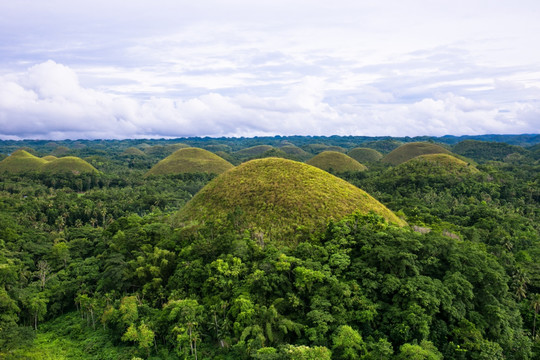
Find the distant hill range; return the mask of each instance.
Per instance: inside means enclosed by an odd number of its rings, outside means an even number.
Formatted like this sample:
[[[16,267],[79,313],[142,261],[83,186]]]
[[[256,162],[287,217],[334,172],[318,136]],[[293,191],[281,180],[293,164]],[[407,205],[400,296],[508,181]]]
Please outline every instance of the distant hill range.
[[[366,148],[375,150],[385,155],[404,144],[419,142],[432,142],[442,144],[451,148],[455,145],[465,141],[477,141],[489,143],[503,143],[508,145],[519,146],[527,150],[535,145],[540,144],[540,134],[489,134],[485,135],[468,135],[458,136],[448,135],[439,137],[429,136],[405,137],[375,136],[274,136],[245,138],[219,137],[221,138],[197,137],[166,139],[85,140],[57,140],[53,142],[49,140],[0,140],[0,160],[10,155],[18,149],[26,148],[35,150],[34,155],[39,156],[51,155],[56,156],[76,156],[82,158],[86,158],[94,156],[103,156],[106,152],[113,151],[123,158],[140,158],[153,163],[164,158],[180,148],[193,147],[206,149],[230,160],[244,161],[249,158],[264,157],[265,153],[276,149],[303,161],[323,151],[335,151],[346,153],[356,148]],[[469,142],[466,149],[451,149],[455,153],[469,153],[471,143]],[[502,151],[497,147],[497,152],[505,153],[508,148]],[[278,157],[280,153],[268,154]],[[349,153],[354,159],[355,152]]]

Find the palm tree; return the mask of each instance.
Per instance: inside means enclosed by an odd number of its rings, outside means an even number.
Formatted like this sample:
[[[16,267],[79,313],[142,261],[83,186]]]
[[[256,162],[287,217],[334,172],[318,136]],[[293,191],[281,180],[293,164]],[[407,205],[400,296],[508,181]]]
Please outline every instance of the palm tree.
[[[534,340],[535,336],[536,338],[536,321],[537,315],[540,310],[540,294],[534,294],[531,298],[531,307],[534,311],[533,330],[532,336]]]

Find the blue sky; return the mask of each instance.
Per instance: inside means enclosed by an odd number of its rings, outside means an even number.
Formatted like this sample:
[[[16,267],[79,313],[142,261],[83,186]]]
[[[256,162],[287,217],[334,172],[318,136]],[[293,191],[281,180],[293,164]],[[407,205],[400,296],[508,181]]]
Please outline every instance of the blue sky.
[[[455,0],[309,1],[305,0],[239,1],[98,0],[92,1],[58,0],[38,1],[21,0],[0,2],[0,139],[150,138],[196,136],[310,135],[385,135],[398,136],[505,133],[540,133],[540,20],[540,3],[536,0]]]

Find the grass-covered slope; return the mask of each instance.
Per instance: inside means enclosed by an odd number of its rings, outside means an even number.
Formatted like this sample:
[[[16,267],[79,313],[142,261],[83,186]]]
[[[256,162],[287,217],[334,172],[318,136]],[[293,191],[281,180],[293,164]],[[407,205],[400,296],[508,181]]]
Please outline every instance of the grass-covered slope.
[[[314,166],[326,171],[330,171],[338,173],[346,172],[365,171],[367,168],[362,164],[352,158],[351,157],[340,152],[332,151],[325,151],[320,153],[309,160],[307,164]]]
[[[258,156],[263,154],[268,151],[273,149],[274,148],[270,145],[258,145],[253,147],[245,148],[240,150],[235,153],[238,157],[242,158],[246,158]]]
[[[289,155],[291,155],[299,159],[300,160],[304,160],[308,159],[313,156],[307,152],[299,147],[296,146],[292,144],[288,144],[281,146],[279,149],[285,153]]]
[[[57,157],[52,155],[49,155],[42,157],[42,159],[48,161],[52,161],[57,159]]]
[[[127,149],[123,151],[121,155],[124,156],[132,156],[145,157],[146,155],[143,151],[135,147],[128,147]]]
[[[346,152],[344,148],[339,146],[333,146],[325,144],[317,143],[313,144],[308,144],[304,146],[305,150],[312,153],[316,154],[320,153],[324,151],[333,151],[345,153]]]
[[[479,173],[479,170],[473,165],[448,154],[429,154],[418,156],[399,165],[398,167],[403,169],[407,168],[416,169],[422,167],[433,174],[450,175],[458,176]]]
[[[381,159],[383,156],[380,152],[374,149],[369,148],[357,147],[358,148],[351,149],[348,153],[349,156],[354,159],[360,163],[371,162],[375,162]]]
[[[200,173],[219,174],[233,167],[232,164],[215,154],[206,150],[198,148],[184,148],[176,151],[172,154],[159,162],[147,172],[145,176],[150,176],[174,174],[187,173]]]
[[[80,158],[71,156],[54,159],[43,164],[41,171],[45,173],[59,174],[62,173],[71,173],[77,175],[83,173],[96,173],[98,172],[94,167],[84,160]]]
[[[372,211],[384,217],[391,222],[401,225],[406,224],[386,207],[364,191],[343,180],[315,167],[299,162],[276,158],[264,158],[244,163],[216,178],[206,186],[173,217],[174,225],[188,224],[193,221],[200,223],[225,221],[233,217],[240,230],[248,230],[262,235],[264,239],[271,239],[278,242],[294,243],[294,231],[300,228],[311,230],[323,229],[330,219],[339,219],[353,212],[368,213]]]
[[[398,165],[415,157],[420,155],[433,154],[451,154],[451,152],[439,145],[432,143],[416,142],[404,144],[391,152],[382,158],[381,161],[388,163],[392,165]]]
[[[24,150],[18,150],[0,162],[0,173],[16,173],[35,172],[40,171],[41,167],[48,161],[35,156]]]

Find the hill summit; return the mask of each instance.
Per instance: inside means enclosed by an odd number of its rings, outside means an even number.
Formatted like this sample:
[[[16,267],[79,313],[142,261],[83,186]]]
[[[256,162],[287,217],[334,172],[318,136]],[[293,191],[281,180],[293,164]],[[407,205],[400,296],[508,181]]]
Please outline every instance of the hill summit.
[[[47,163],[47,160],[42,159],[31,154],[25,150],[17,150],[9,156],[0,162],[0,172],[14,173],[18,173],[35,172],[39,171],[43,164]]]
[[[41,172],[56,174],[65,173],[71,173],[77,175],[83,173],[98,173],[98,170],[96,169],[90,164],[84,160],[78,157],[69,156],[53,159],[42,165]]]
[[[381,159],[383,156],[380,152],[374,149],[368,148],[356,147],[358,148],[351,149],[348,153],[348,155],[357,161],[361,163],[370,162],[375,162]]]
[[[50,155],[40,158],[33,155],[24,150],[18,150],[0,162],[0,172],[17,173],[26,173],[33,172],[59,174],[60,173],[71,173],[75,175],[83,173],[99,173],[92,165],[78,157],[70,156],[60,158]]]
[[[307,164],[314,166],[326,171],[331,171],[339,173],[350,171],[355,172],[360,171],[364,171],[367,169],[365,166],[349,156],[340,152],[334,151],[323,151],[309,160]]]
[[[417,156],[421,155],[432,154],[451,154],[451,152],[439,145],[433,143],[421,142],[414,142],[402,145],[392,151],[381,159],[381,161],[388,163],[392,165],[398,165]]]
[[[209,183],[186,204],[173,218],[174,225],[184,225],[192,222],[203,224],[207,221],[217,223],[232,219],[240,231],[247,230],[259,234],[261,238],[288,244],[294,243],[295,233],[298,229],[313,230],[322,230],[331,219],[339,219],[356,211],[363,213],[373,212],[400,226],[406,224],[392,212],[364,191],[341,179],[313,166],[290,160],[279,158],[265,158],[246,162],[222,174]]]
[[[473,165],[451,155],[447,154],[428,154],[424,155],[420,155],[398,166],[403,167],[410,165],[411,167],[418,166],[416,167],[423,166],[430,169],[432,171],[439,169],[444,172],[449,174],[460,175],[479,173],[479,170]]]
[[[180,149],[159,162],[146,173],[145,177],[150,176],[174,174],[187,173],[202,173],[219,174],[233,167],[233,165],[224,159],[213,153],[203,149],[190,147]]]

